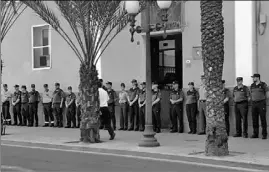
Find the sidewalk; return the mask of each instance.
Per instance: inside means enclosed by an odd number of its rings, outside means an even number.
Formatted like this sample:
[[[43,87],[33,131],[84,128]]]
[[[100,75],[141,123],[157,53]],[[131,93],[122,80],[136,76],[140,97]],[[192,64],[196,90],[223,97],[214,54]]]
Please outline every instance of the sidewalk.
[[[11,141],[22,142],[39,143],[60,146],[65,146],[89,148],[109,150],[120,150],[124,151],[148,153],[167,155],[187,157],[192,157],[204,159],[220,160],[221,161],[245,163],[250,164],[265,165],[269,166],[269,139],[265,140],[259,139],[246,139],[229,137],[229,145],[230,155],[226,157],[208,157],[203,154],[205,143],[205,136],[191,135],[187,134],[169,133],[164,131],[163,133],[156,134],[156,137],[161,145],[160,147],[150,148],[143,148],[137,146],[142,136],[141,132],[116,131],[116,137],[114,141],[109,141],[109,136],[107,131],[101,130],[100,132],[102,143],[90,144],[78,143],[80,133],[79,129],[49,128],[43,128],[41,127],[35,128],[7,126],[7,135],[1,137],[1,141]]]

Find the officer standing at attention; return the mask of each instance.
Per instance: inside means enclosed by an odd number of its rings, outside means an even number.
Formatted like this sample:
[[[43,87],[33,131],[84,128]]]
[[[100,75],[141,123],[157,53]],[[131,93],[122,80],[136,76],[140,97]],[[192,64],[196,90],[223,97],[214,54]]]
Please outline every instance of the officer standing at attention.
[[[123,83],[121,83],[121,91],[119,92],[119,96],[120,112],[120,129],[118,130],[127,130],[128,128],[128,94],[125,89],[125,84]]]
[[[71,120],[73,124],[72,128],[76,128],[76,105],[75,100],[76,102],[76,95],[72,92],[72,88],[70,85],[68,88],[68,96],[67,94],[65,103],[66,107],[66,111],[67,125],[65,128],[71,128]]]
[[[189,124],[190,132],[189,130],[188,134],[196,134],[197,126],[196,116],[197,112],[197,103],[199,99],[199,95],[198,91],[194,88],[194,84],[193,82],[189,82],[189,90],[187,91],[186,100],[186,110]]]
[[[13,114],[13,118],[14,122],[13,125],[17,125],[21,126],[22,124],[21,108],[21,91],[19,89],[19,85],[15,85],[14,88],[15,86],[15,91],[12,98]],[[17,119],[18,120],[19,118],[19,125],[18,123]]]
[[[199,90],[199,119],[198,117],[199,123],[199,131],[198,135],[203,135],[205,134],[206,126],[206,101],[207,95],[205,81],[205,77],[203,74],[201,77],[201,82],[202,82],[200,87]]]
[[[156,133],[160,133],[161,131],[161,119],[160,115],[161,109],[161,93],[158,87],[158,84],[156,83],[152,85],[152,117],[153,129]]]
[[[22,85],[21,88],[21,112],[23,121],[22,126],[27,126],[27,120],[28,122],[28,126],[31,127],[31,120],[29,116],[29,94],[25,85]]]
[[[63,118],[62,109],[65,95],[62,89],[60,89],[60,85],[59,83],[55,83],[55,91],[53,93],[52,106],[56,119],[57,122],[55,127],[57,126],[59,128],[63,127]]]
[[[10,108],[10,101],[12,96],[10,92],[9,93],[7,84],[3,84],[3,90],[1,94],[2,98],[2,112],[4,116],[4,120],[6,121],[4,121],[7,125],[11,125],[11,121]]]
[[[43,127],[48,127],[50,122],[50,127],[54,127],[54,117],[52,111],[52,93],[48,88],[48,84],[44,84],[44,91],[42,95],[43,110],[45,118],[45,125],[44,123]]]
[[[243,78],[241,77],[237,77],[237,86],[234,88],[233,92],[233,96],[235,105],[235,109],[236,127],[236,135],[235,133],[234,137],[242,137],[242,119],[243,121],[243,137],[246,138],[248,137],[248,101],[250,100],[249,89],[248,90],[247,86],[243,85]]]
[[[112,88],[112,82],[107,82],[106,84],[108,95],[109,95],[108,106],[110,112],[112,124],[113,125],[113,129],[116,130],[116,124],[115,109],[115,103],[117,99],[117,97],[116,93]]]
[[[266,83],[261,81],[260,78],[260,74],[255,74],[252,76],[253,80],[253,84],[251,84],[250,89],[252,104],[252,112],[253,130],[253,134],[251,138],[258,138],[259,136],[259,117],[260,117],[262,129],[262,139],[267,139],[267,130],[266,111],[266,95],[268,91],[268,87]]]
[[[222,80],[223,88],[222,94],[223,94],[225,98],[224,97],[223,103],[224,101],[224,109],[225,117],[226,131],[228,136],[229,136],[230,130],[229,115],[229,89],[225,88],[225,80]]]
[[[140,126],[140,131],[144,131],[145,127],[145,108],[146,100],[145,102],[146,98],[146,83],[144,82],[141,83],[141,88],[140,90],[138,104],[139,102],[139,110]]]
[[[32,127],[35,119],[35,126],[38,127],[38,104],[40,100],[40,96],[39,92],[35,90],[35,84],[31,84],[32,91],[30,92],[29,93],[29,109],[31,122],[30,126],[31,125]]]
[[[133,79],[132,82],[132,87],[129,92],[129,98],[128,96],[129,106],[130,122],[130,128],[128,129],[129,131],[134,130],[134,124],[136,124],[135,131],[139,131],[139,108],[138,104],[139,92],[140,91],[138,87],[137,80]]]
[[[170,101],[172,105],[172,115],[173,129],[169,132],[174,133],[176,132],[183,133],[183,128],[184,130],[183,123],[183,101],[184,99],[182,90],[179,87],[179,85],[177,81],[174,81],[173,84],[173,89],[171,93],[170,94]],[[178,128],[178,124],[179,122],[179,126]]]

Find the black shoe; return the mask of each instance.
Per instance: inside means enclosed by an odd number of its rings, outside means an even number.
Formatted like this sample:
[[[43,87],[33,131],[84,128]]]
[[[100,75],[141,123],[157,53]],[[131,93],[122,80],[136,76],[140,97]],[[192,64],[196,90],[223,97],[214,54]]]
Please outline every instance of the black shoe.
[[[242,137],[242,134],[236,134],[232,137]]]
[[[178,131],[176,130],[171,130],[170,133],[176,133]]]
[[[17,126],[17,123],[14,123],[11,125],[16,126]]]
[[[198,132],[194,131],[193,130],[192,134],[196,134]]]
[[[110,140],[114,140],[114,139],[116,135],[114,132],[110,137],[109,141]]]
[[[145,130],[143,128],[139,130],[142,132]]]
[[[71,128],[71,126],[65,126],[65,128]]]
[[[71,128],[76,128],[76,126],[72,126]]]
[[[267,136],[263,135],[265,136],[262,136],[263,141],[264,140],[267,139]]]
[[[128,131],[130,131],[134,130],[134,128],[129,128]]]
[[[119,128],[119,130],[124,130],[124,128]]]
[[[139,128],[136,128],[135,131],[139,131]]]
[[[188,134],[193,134],[193,132],[191,131],[189,131]]]
[[[116,127],[113,127],[114,130],[116,130]]]
[[[16,126],[22,126],[22,123],[20,123]]]
[[[104,126],[100,126],[99,129],[104,129]]]
[[[129,129],[127,128],[122,129],[125,131],[126,131]]]
[[[198,135],[205,135],[207,133],[203,132],[199,132]]]
[[[183,133],[183,131],[178,131],[178,133]]]
[[[252,135],[251,137],[252,139],[259,138],[258,135]]]
[[[41,127],[48,127],[50,125],[47,124],[45,124]]]
[[[159,129],[156,129],[156,133],[161,133],[161,129],[157,128]]]
[[[243,138],[248,138],[248,134],[243,134]]]
[[[54,127],[54,123],[52,123],[51,122],[50,127]]]
[[[36,124],[35,123],[35,127],[38,127],[40,125]]]
[[[76,125],[76,128],[80,128],[79,124],[77,127]]]

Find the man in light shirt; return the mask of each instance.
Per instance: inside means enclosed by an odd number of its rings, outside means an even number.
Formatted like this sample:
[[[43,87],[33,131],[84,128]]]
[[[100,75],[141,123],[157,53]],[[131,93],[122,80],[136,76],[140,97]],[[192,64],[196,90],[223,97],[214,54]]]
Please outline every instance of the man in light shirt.
[[[45,118],[45,123],[43,127],[49,127],[47,126],[54,127],[54,117],[52,111],[52,100],[53,96],[51,91],[49,91],[48,86],[48,84],[44,84],[44,91],[42,95],[43,110]],[[50,122],[50,126],[49,124]]]
[[[202,74],[201,79],[202,83],[199,89],[199,116],[198,120],[199,126],[199,131],[198,135],[203,135],[205,134],[206,124],[206,99],[207,95],[205,87],[206,87],[205,84],[205,76],[203,75]]]
[[[102,86],[101,82],[98,82],[99,101],[100,103],[100,110],[102,114],[101,115],[101,120],[103,123],[105,127],[105,129],[107,129],[110,135],[110,140],[112,140],[114,139],[116,134],[115,133],[112,127],[111,126],[110,111],[109,113],[108,104],[109,96],[107,92],[108,91],[105,91],[102,87]]]
[[[4,122],[6,122],[6,124],[11,125],[10,107],[11,94],[12,93],[8,91],[8,87],[7,84],[3,84],[3,90],[1,95],[2,97],[2,111],[4,119]]]

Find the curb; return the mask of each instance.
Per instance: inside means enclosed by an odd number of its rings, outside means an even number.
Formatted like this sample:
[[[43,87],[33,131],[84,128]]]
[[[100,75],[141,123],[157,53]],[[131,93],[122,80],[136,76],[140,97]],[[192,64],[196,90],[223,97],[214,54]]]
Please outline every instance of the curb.
[[[269,163],[267,164],[260,163],[253,161],[240,160],[240,158],[239,158],[235,161],[236,160],[223,159],[219,157],[195,156],[195,154],[189,155],[185,155],[183,154],[181,155],[161,153],[155,153],[143,151],[129,150],[118,149],[112,148],[98,148],[86,146],[88,145],[84,143],[81,143],[78,145],[59,144],[29,141],[23,141],[9,140],[1,139],[1,144],[7,145],[24,146],[33,146],[33,147],[37,146],[47,148],[55,148],[63,150],[67,150],[82,151],[88,152],[103,153],[111,153],[121,155],[133,155],[146,157],[153,158],[167,159],[174,160],[182,160],[192,162],[206,163],[215,164],[223,164],[229,166],[239,167],[250,168],[260,168],[263,170],[268,170],[269,172]],[[237,157],[235,155],[232,155],[229,157],[233,156]]]

